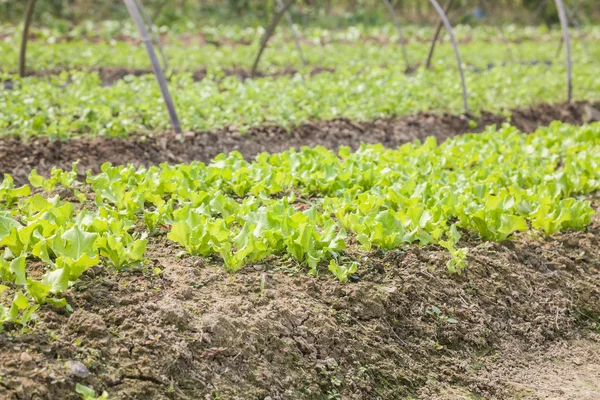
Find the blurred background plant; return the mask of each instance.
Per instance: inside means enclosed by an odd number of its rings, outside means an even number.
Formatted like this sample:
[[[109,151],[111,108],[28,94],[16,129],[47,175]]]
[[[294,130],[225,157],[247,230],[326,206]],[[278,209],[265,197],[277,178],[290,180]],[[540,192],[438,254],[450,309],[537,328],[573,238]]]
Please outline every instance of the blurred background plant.
[[[142,2],[157,25],[168,26],[191,23],[195,25],[217,23],[234,23],[247,26],[265,25],[277,6],[277,0],[144,0]],[[453,2],[452,13],[455,17],[453,22],[467,24],[489,23],[489,18],[493,17],[498,23],[509,22],[525,25],[553,25],[559,23],[553,0],[458,0]],[[389,17],[382,0],[298,0],[292,10],[294,21],[302,25],[316,25],[325,28],[340,28],[358,24],[369,25],[376,25],[389,22]],[[58,29],[63,24],[65,29],[86,20],[119,20],[128,19],[127,10],[121,0],[38,0],[36,7],[36,22]],[[390,0],[401,19],[418,24],[424,24],[438,19],[427,1],[418,0]],[[567,0],[566,3],[571,10],[576,10],[580,22],[584,24],[594,22],[600,15],[600,0]],[[0,0],[0,22],[19,22],[23,16],[27,1]]]

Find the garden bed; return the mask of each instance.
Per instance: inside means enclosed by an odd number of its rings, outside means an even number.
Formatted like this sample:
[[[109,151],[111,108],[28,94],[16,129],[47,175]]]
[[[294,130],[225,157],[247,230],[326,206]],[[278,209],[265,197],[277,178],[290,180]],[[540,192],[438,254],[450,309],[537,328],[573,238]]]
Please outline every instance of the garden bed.
[[[88,168],[97,173],[103,163],[109,162],[115,165],[131,163],[137,166],[159,164],[163,162],[178,163],[196,161],[207,162],[220,153],[239,151],[249,160],[263,151],[278,152],[294,147],[319,145],[332,149],[348,145],[354,150],[362,143],[381,143],[387,147],[395,147],[417,139],[422,141],[433,135],[439,142],[463,133],[483,131],[487,125],[504,123],[508,119],[501,115],[486,112],[472,121],[464,116],[448,114],[422,113],[405,117],[384,119],[368,122],[357,122],[345,119],[305,123],[287,130],[281,127],[269,126],[252,128],[244,135],[234,128],[228,128],[205,132],[186,132],[180,137],[167,133],[159,133],[152,135],[133,134],[128,138],[109,137],[87,138],[75,138],[69,141],[54,141],[47,137],[22,139],[15,137],[0,138],[0,174],[10,173],[17,183],[26,183],[30,170],[35,169],[41,174],[47,175],[53,167],[70,169],[73,162],[80,160],[79,166],[82,176]],[[576,124],[584,124],[586,104],[599,108],[598,102],[576,102],[572,104],[540,105],[529,108],[512,110],[511,124],[524,132],[533,132],[537,127],[547,125],[556,120]]]

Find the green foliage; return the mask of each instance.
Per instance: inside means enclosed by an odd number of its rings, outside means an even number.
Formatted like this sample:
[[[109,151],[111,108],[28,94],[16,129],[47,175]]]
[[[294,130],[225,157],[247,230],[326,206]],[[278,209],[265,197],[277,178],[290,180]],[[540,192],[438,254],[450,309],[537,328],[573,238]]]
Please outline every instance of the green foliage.
[[[174,219],[176,222],[172,225],[167,237],[172,240],[184,246],[189,253],[195,255],[207,255],[212,253],[218,247],[219,243],[228,239],[230,234],[222,219],[214,220],[210,219],[210,214],[208,217],[196,211],[192,210],[187,206],[174,212]]]
[[[82,396],[82,400],[107,400],[109,399],[108,394],[105,390],[101,395],[97,396],[96,397],[96,392],[91,388],[87,386],[77,383],[76,386],[75,391]]]
[[[304,50],[308,63],[305,69],[287,31],[283,30],[270,44],[261,62],[261,72],[275,73],[291,69],[299,70],[298,75],[241,80],[234,76],[226,76],[226,71],[250,69],[262,31],[256,28],[206,27],[203,32],[216,40],[216,44],[191,45],[175,36],[166,49],[170,65],[176,66],[177,71],[170,71],[170,87],[184,130],[211,130],[230,125],[244,131],[253,126],[264,124],[291,126],[310,120],[346,117],[361,121],[428,110],[462,112],[462,102],[454,56],[449,43],[439,43],[432,70],[417,69],[413,74],[406,76],[397,35],[392,25],[374,28],[357,27],[333,31],[315,28],[302,33],[305,39]],[[62,70],[62,74],[20,79],[16,77],[19,37],[11,36],[0,44],[0,80],[11,80],[12,90],[0,90],[0,130],[1,134],[25,136],[48,135],[63,140],[77,135],[124,136],[132,132],[153,132],[169,128],[169,118],[154,77],[148,74],[137,77],[130,76],[104,86],[98,74],[84,71],[103,67],[150,71],[145,48],[134,43],[105,39],[100,28],[96,37],[85,39],[76,36],[61,41],[50,34],[30,43],[29,51],[30,67],[39,71]],[[473,28],[457,27],[466,74],[470,106],[473,111],[496,111],[545,102],[556,102],[565,97],[564,62],[553,59],[560,37],[560,30],[545,31],[535,28],[506,28],[506,37],[512,42],[508,49],[495,27]],[[600,56],[600,46],[589,46],[586,54],[581,41],[573,41],[574,73],[574,95],[576,99],[591,99],[600,97],[600,87],[596,84],[600,66],[593,61]],[[412,61],[424,60],[428,49],[422,43],[433,35],[432,29],[408,25],[406,35],[414,38],[407,46]],[[108,24],[102,27],[112,35],[136,36],[135,30],[121,32]],[[600,40],[600,30],[595,26],[585,29],[590,42]],[[207,76],[200,81],[193,79],[192,72],[207,68]],[[312,68],[327,68],[335,70],[310,76]],[[517,62],[502,64],[509,50]],[[251,44],[232,46],[226,43],[248,39]]]
[[[440,240],[438,244],[448,250],[452,258],[447,263],[448,270],[452,273],[456,273],[460,274],[466,266],[467,249],[457,249],[456,246],[459,241],[461,236],[456,227],[456,224],[452,224],[447,234],[448,238],[447,240]]]
[[[5,203],[7,207],[12,206],[18,198],[28,196],[31,191],[29,186],[23,186],[19,188],[15,188],[13,178],[9,175],[5,174],[3,180],[0,184],[0,203]],[[2,231],[2,220],[0,220],[0,236]]]
[[[76,185],[77,171],[78,173],[77,162],[74,163],[70,172],[66,172],[61,169],[53,167],[51,171],[51,176],[48,180],[39,175],[35,169],[31,171],[28,178],[30,183],[33,187],[43,188],[47,192],[51,192],[58,184],[64,188],[71,188]]]
[[[187,165],[164,165],[142,168],[104,164],[99,175],[89,172],[85,183],[63,178],[65,173],[56,169],[49,178],[31,175],[36,185],[49,190],[62,185],[81,189],[95,197],[94,204],[65,201],[48,193],[31,195],[29,187],[15,188],[9,176],[0,186],[0,293],[0,322],[14,322],[27,326],[34,318],[38,305],[66,306],[65,294],[87,269],[100,265],[116,271],[142,264],[149,235],[163,235],[181,246],[182,253],[222,259],[224,268],[234,273],[248,264],[288,258],[314,275],[328,270],[344,283],[357,272],[358,265],[346,253],[361,253],[361,249],[387,251],[410,245],[438,245],[449,251],[448,272],[459,273],[468,266],[467,252],[460,245],[462,235],[493,241],[510,240],[516,233],[535,229],[549,235],[564,229],[585,229],[595,213],[586,197],[600,188],[600,123],[574,127],[556,122],[527,136],[509,126],[454,138],[438,145],[434,138],[389,149],[379,145],[363,145],[354,153],[343,147],[337,154],[322,147],[291,150],[276,154],[262,153],[251,163],[235,152],[217,157],[208,165],[198,162]],[[33,264],[45,268],[41,277],[30,273]]]
[[[347,264],[339,264],[337,260],[332,259],[328,265],[328,269],[342,282],[348,282],[348,277],[356,272],[359,264],[355,262],[351,262]]]
[[[190,32],[202,27],[223,23],[246,26],[264,24],[272,16],[277,6],[276,1],[242,0],[210,1],[176,0],[148,0],[143,3],[154,22],[160,25],[162,29],[183,29]],[[304,28],[308,26],[319,26],[325,28],[348,26],[353,24],[378,25],[389,23],[390,17],[382,2],[375,0],[297,0],[292,10],[294,21]],[[111,23],[115,25],[130,23],[126,8],[117,0],[71,0],[66,4],[60,0],[47,0],[36,5],[36,14],[40,15],[44,30],[53,29],[63,31],[85,29],[85,25],[91,25],[91,20]],[[545,13],[538,13],[539,0],[498,0],[492,3],[479,3],[488,14],[483,23],[495,24],[500,17],[528,24],[551,22],[556,19],[556,9],[553,2],[546,2]],[[392,1],[402,22],[409,21],[416,21],[421,24],[434,21],[437,16],[429,4],[420,0]],[[25,10],[26,2],[12,2],[5,0],[0,2],[0,21],[20,21]],[[566,0],[565,3],[573,7],[577,5],[582,12],[579,17],[585,21],[594,21],[599,5],[598,0],[592,0],[581,3],[576,0]],[[474,23],[478,22],[472,15],[472,10],[468,5],[475,7],[475,3],[464,0],[455,2],[452,11],[455,18],[462,20],[467,19]],[[83,28],[72,24],[83,21]],[[101,21],[109,17],[114,21]],[[490,13],[494,21],[489,20]]]

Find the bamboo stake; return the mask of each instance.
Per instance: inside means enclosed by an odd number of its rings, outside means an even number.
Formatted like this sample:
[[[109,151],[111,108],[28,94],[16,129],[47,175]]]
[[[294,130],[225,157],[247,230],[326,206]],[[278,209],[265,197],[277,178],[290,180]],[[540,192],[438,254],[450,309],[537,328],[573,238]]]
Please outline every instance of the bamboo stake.
[[[254,62],[250,73],[250,77],[253,78],[256,74],[259,62],[263,52],[269,40],[273,34],[280,20],[284,14],[291,7],[295,0],[289,0],[275,15],[270,25],[269,25],[262,38],[261,41],[260,47]]]
[[[132,18],[136,24],[141,37],[146,49],[152,65],[153,70],[158,82],[166,106],[169,113],[171,124],[174,131],[178,134],[182,133],[180,122],[177,115],[172,98],[170,94],[166,80],[155,52],[154,47],[150,38],[139,11],[135,3],[135,0],[123,0]]]
[[[430,0],[430,2],[433,6],[443,22],[449,34],[454,50],[456,57],[461,80],[462,88],[463,104],[465,115],[469,113],[467,97],[467,91],[463,68],[462,67],[462,63],[458,47],[451,24],[446,15],[446,14],[437,1],[438,0]]]
[[[397,16],[393,7],[389,0],[382,0],[390,13],[392,17],[393,22],[395,26],[399,36],[402,49],[403,56],[406,67],[408,70],[410,67],[410,63],[408,57],[406,46],[405,37],[404,39],[403,31]]]
[[[24,78],[26,70],[26,53],[28,37],[29,30],[31,22],[33,17],[33,13],[35,8],[36,0],[28,0],[25,17],[20,50],[19,67],[19,75]]]
[[[566,51],[567,84],[567,102],[571,102],[572,94],[572,69],[571,50],[569,33],[568,26],[568,22],[565,11],[564,5],[562,0],[554,0],[557,8],[562,29],[562,39],[565,45]]]
[[[284,14],[288,23],[290,27],[295,44],[301,58],[303,65],[306,66],[307,62],[304,56],[301,45],[299,40],[299,36],[298,32],[295,27],[295,26],[288,9]],[[282,0],[277,0],[278,6],[282,8],[286,7]]]
[[[426,67],[424,68],[429,69],[431,65],[431,62],[435,47],[437,41],[442,28],[444,23],[442,19],[441,19],[437,26],[430,48],[426,62]],[[445,9],[444,14],[447,15],[454,1],[455,0],[449,0],[447,4]]]

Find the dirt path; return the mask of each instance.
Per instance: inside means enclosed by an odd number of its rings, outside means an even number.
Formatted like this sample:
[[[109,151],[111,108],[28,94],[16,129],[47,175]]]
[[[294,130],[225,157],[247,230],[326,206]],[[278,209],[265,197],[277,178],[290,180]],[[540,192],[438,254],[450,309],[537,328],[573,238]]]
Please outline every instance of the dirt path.
[[[485,374],[498,380],[498,385],[506,387],[506,397],[498,397],[504,399],[533,400],[595,400],[600,399],[600,337],[596,334],[588,338],[555,343],[540,351],[520,354],[519,358],[514,358],[500,366],[492,360],[479,375]],[[466,400],[481,399],[480,395],[475,392],[463,387],[451,385],[436,389],[434,394],[423,388],[424,398],[439,400]],[[510,358],[510,349],[507,353]]]
[[[144,165],[159,164],[163,162],[180,163],[197,160],[207,162],[220,153],[238,151],[249,159],[264,151],[279,152],[294,147],[319,145],[334,149],[340,146],[349,146],[355,150],[361,143],[380,143],[388,147],[394,147],[417,139],[422,140],[434,135],[439,141],[461,134],[480,131],[490,124],[501,124],[507,120],[504,116],[485,112],[476,122],[477,127],[471,127],[468,118],[447,114],[420,113],[415,115],[364,122],[360,122],[343,119],[324,121],[307,122],[291,129],[289,133],[283,127],[267,126],[253,128],[246,134],[241,134],[237,129],[227,128],[212,131],[188,132],[179,138],[167,133],[158,133],[150,137],[133,135],[129,138],[104,137],[100,138],[76,138],[67,142],[51,141],[48,137],[32,138],[27,142],[15,137],[0,138],[0,174],[11,174],[17,183],[26,183],[31,169],[36,168],[40,174],[48,174],[53,166],[69,170],[73,161],[80,160],[79,166],[82,173],[89,168],[97,172],[103,163]],[[540,105],[530,108],[513,110],[511,123],[524,132],[531,132],[540,126],[547,125],[555,119],[579,125],[584,122],[583,114],[586,103],[578,102],[572,104]],[[600,104],[594,103],[595,107],[600,108]]]
[[[524,366],[520,366],[514,370],[510,371],[505,379],[506,384],[514,386],[516,394],[520,395],[522,399],[573,400],[593,400],[600,399],[600,337],[596,334],[592,339],[558,343],[551,346],[547,350],[525,357]]]
[[[494,356],[487,360],[478,361],[483,366],[476,376],[484,379],[493,379],[506,388],[507,398],[523,400],[595,400],[600,399],[600,335],[596,333],[588,336],[584,339],[561,341],[535,351],[524,350],[515,352],[509,348],[504,351],[501,357]],[[480,398],[477,393],[460,386],[449,386],[438,390],[431,398],[436,399],[460,399],[468,400]]]

